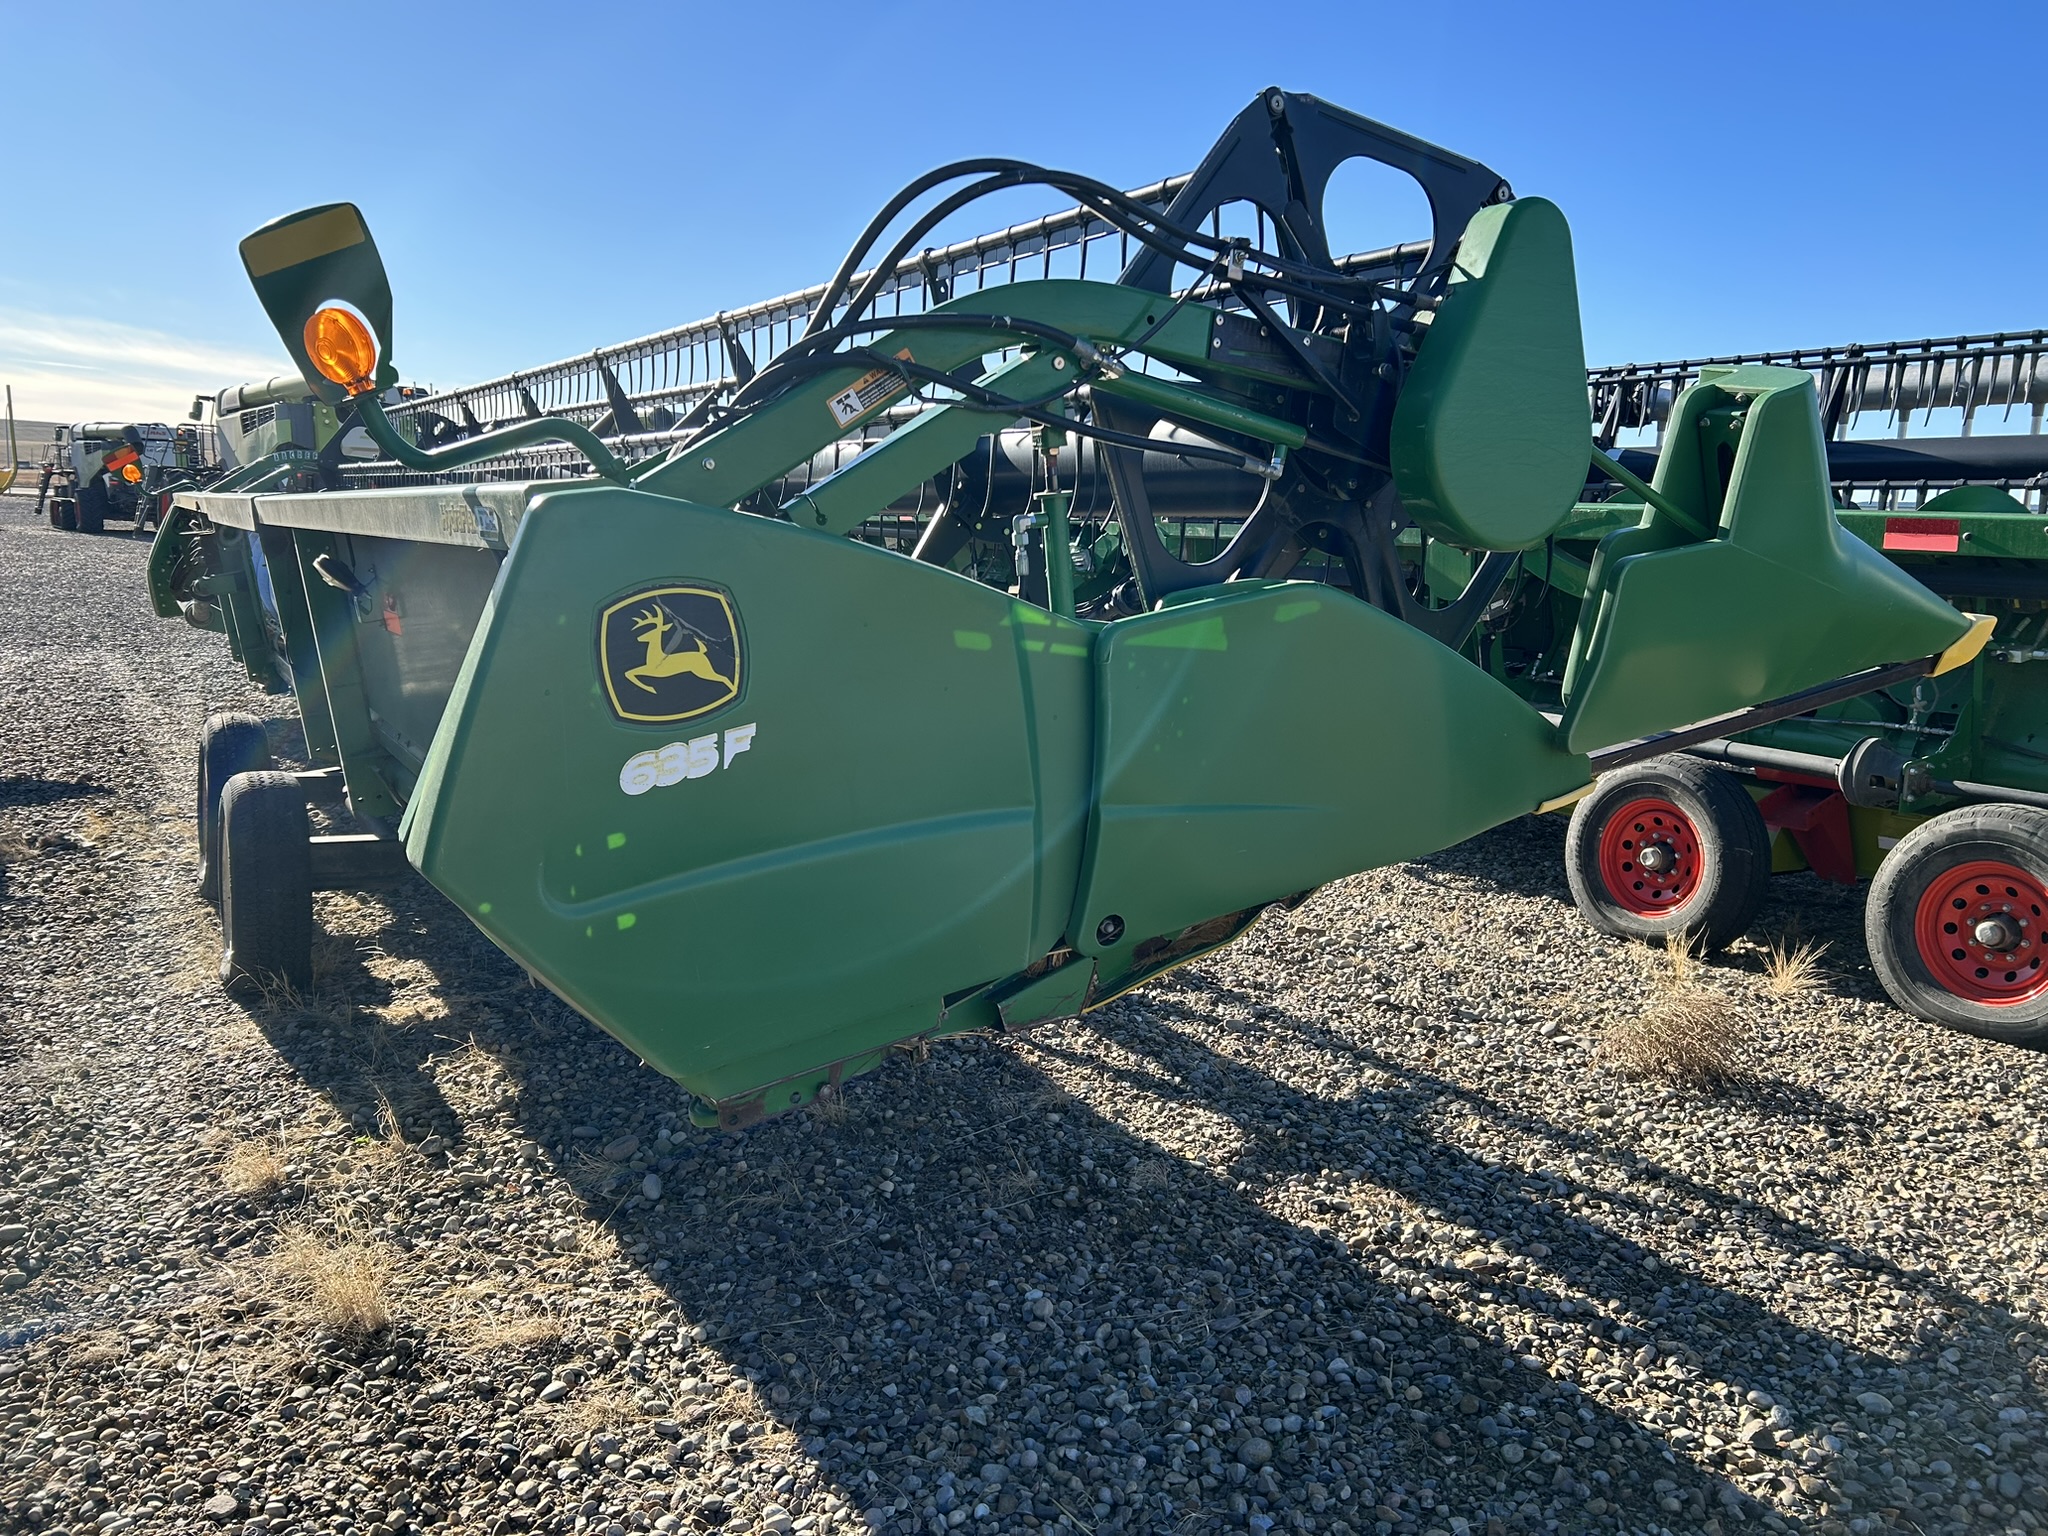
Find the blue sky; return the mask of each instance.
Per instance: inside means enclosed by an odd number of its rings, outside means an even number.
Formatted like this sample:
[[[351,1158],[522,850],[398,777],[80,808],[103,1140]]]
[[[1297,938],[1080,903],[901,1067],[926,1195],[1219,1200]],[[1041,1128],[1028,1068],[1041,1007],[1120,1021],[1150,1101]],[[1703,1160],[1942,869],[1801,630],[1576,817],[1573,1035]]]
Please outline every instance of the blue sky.
[[[917,172],[951,157],[1011,153],[1133,186],[1192,166],[1233,114],[1267,83],[1314,93],[1472,156],[1563,207],[1574,227],[1589,359],[1602,361],[2048,325],[2042,105],[2030,81],[2048,42],[2048,10],[2037,4],[1636,4],[1106,3],[802,5],[427,4],[128,6],[4,1],[12,194],[0,222],[0,371],[25,419],[176,418],[195,392],[283,370],[283,357],[243,279],[233,246],[255,225],[292,208],[346,197],[365,208],[399,297],[395,358],[406,377],[448,387],[641,334],[822,280],[877,203]],[[1414,235],[1370,205],[1354,211],[1363,245]],[[971,225],[991,227],[1050,205],[1014,194]]]

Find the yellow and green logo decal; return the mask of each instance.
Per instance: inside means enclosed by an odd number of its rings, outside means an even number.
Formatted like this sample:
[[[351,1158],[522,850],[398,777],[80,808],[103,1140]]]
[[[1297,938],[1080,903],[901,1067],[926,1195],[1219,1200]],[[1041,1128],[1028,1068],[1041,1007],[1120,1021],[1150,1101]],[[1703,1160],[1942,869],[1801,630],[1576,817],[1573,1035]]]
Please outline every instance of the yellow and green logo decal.
[[[599,674],[612,711],[620,720],[635,723],[668,723],[706,715],[732,702],[741,692],[745,653],[736,610],[728,593],[710,584],[676,583],[639,589],[607,605],[598,616],[597,641]]]

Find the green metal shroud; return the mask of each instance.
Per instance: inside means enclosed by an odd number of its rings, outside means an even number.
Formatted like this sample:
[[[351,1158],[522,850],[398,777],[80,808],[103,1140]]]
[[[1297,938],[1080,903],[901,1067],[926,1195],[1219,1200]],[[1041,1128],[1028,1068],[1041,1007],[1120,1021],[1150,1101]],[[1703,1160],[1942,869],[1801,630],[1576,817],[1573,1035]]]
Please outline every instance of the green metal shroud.
[[[1961,633],[1958,613],[1841,529],[1834,515],[1812,376],[1802,371],[1747,365],[1695,383],[1676,404],[1654,487],[1715,537],[1699,540],[1668,512],[1647,505],[1639,525],[1602,539],[1587,577],[1587,601],[1563,685],[1566,745],[1586,750],[1663,730],[1675,716],[1697,721],[1798,690],[1802,679],[1847,675],[1889,660],[1942,650]],[[1709,655],[1701,639],[1716,637]]]
[[[621,490],[550,492],[530,508],[462,669],[402,829],[414,864],[541,978],[661,1069],[713,1102],[944,1025],[946,999],[1025,970],[1064,932],[1082,850],[1089,786],[1091,632],[954,574],[838,538],[732,512]],[[599,686],[593,617],[610,598],[649,587],[716,581],[740,616],[745,660],[739,697],[704,719],[664,727],[618,721]],[[621,767],[643,751],[704,742],[690,777],[626,794]],[[954,1026],[993,1022],[985,1006]]]
[[[996,1000],[1071,932],[1098,976],[1059,1011],[1099,999],[1147,968],[1140,947],[1355,870],[1441,848],[1585,782],[1585,758],[1560,749],[1544,717],[1441,645],[1344,594],[1310,582],[1254,583],[1106,627],[1063,620],[952,573],[786,524],[634,492],[584,488],[541,495],[525,515],[413,794],[402,833],[417,868],[564,998],[714,1103],[911,1036],[994,1023]],[[617,720],[599,684],[591,616],[618,593],[716,581],[745,627],[743,691],[716,713],[672,727]],[[702,742],[699,776],[624,794],[622,764],[672,743]],[[809,1098],[814,1078],[780,1095]]]
[[[409,859],[525,967],[735,1126],[809,1099],[895,1042],[1073,1014],[1232,938],[1272,904],[1346,873],[1426,853],[1559,798],[1586,782],[1588,749],[1943,648],[1967,629],[1961,616],[1836,532],[1815,467],[1814,395],[1767,369],[1702,384],[1687,400],[1697,453],[1668,452],[1643,526],[1610,533],[1587,573],[1562,730],[1457,648],[1488,598],[1484,574],[1514,565],[1431,545],[1431,578],[1461,565],[1477,595],[1439,612],[1388,591],[1365,566],[1396,480],[1420,523],[1523,566],[1574,515],[1568,496],[1591,452],[1567,230],[1552,207],[1509,192],[1483,168],[1333,109],[1274,91],[1243,115],[1191,185],[1209,204],[1242,191],[1232,166],[1272,179],[1276,141],[1324,178],[1342,153],[1378,152],[1465,200],[1412,291],[1375,297],[1353,283],[1300,310],[1315,317],[1300,333],[1247,294],[1258,319],[1142,281],[1027,280],[953,299],[846,353],[763,374],[720,423],[626,471],[631,485],[429,486],[409,491],[181,496],[149,565],[157,611],[221,627],[258,679],[288,681],[316,758],[342,767],[352,808],[398,816]],[[1273,478],[1252,556],[1176,567],[1119,489],[1118,567],[1071,618],[1071,583],[1000,576],[1016,591],[845,536],[979,447],[992,430],[1055,405],[1058,428],[1115,435],[1079,387],[1214,436],[1174,451]],[[264,302],[301,362],[300,328],[317,305],[350,303],[374,324],[389,369],[389,292],[359,214],[335,204],[266,227],[243,245]],[[951,385],[957,398],[925,409],[835,473],[782,501],[774,489],[792,468],[920,386]],[[1345,550],[1348,590],[1284,577],[1307,548]],[[416,456],[433,468],[550,427],[546,422]],[[1303,267],[1264,256],[1272,284],[1301,286]],[[1241,279],[1243,253],[1218,253],[1219,283]],[[1037,503],[1057,530],[1070,512],[1049,490]],[[1144,597],[1139,612],[1114,601],[1120,575]]]

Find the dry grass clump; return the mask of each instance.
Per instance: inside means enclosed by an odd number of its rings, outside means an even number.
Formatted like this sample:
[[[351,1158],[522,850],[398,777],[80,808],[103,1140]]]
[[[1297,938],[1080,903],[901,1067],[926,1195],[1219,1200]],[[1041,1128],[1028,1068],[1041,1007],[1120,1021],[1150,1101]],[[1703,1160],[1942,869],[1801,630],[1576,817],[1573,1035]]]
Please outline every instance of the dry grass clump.
[[[1658,1078],[1685,1086],[1709,1088],[1725,1086],[1741,1078],[1749,1030],[1728,999],[1697,989],[1667,992],[1638,1014],[1623,1017],[1608,1026],[1599,1046],[1600,1057],[1629,1075]]]
[[[129,1357],[130,1351],[124,1338],[114,1329],[102,1329],[77,1339],[67,1358],[68,1363],[83,1368],[125,1362]]]
[[[272,1140],[237,1142],[231,1147],[222,1163],[221,1174],[224,1183],[231,1192],[242,1196],[261,1197],[276,1193],[286,1181],[286,1164],[280,1147]]]
[[[255,978],[256,990],[252,1011],[267,1023],[314,1029],[325,1032],[338,1031],[350,1025],[356,1010],[351,1001],[317,986],[302,991],[279,977],[267,974]]]
[[[382,1331],[392,1320],[390,1296],[395,1267],[391,1253],[383,1245],[346,1235],[332,1238],[303,1227],[286,1232],[278,1258],[279,1268],[302,1293],[314,1321],[345,1337],[361,1339]]]
[[[1771,944],[1765,964],[1764,986],[1768,994],[1775,998],[1786,999],[1817,990],[1824,984],[1824,973],[1820,962],[1829,946],[1805,939],[1793,945],[1781,938]]]
[[[566,1328],[560,1320],[546,1316],[533,1316],[486,1323],[477,1330],[476,1340],[479,1345],[492,1349],[538,1349],[560,1345],[566,1334]]]
[[[572,1393],[556,1405],[554,1417],[556,1425],[569,1436],[581,1439],[608,1430],[623,1429],[643,1416],[632,1398],[620,1388],[593,1388]]]
[[[1653,1078],[1693,1088],[1720,1088],[1742,1078],[1752,1028],[1732,998],[1702,985],[1700,951],[1691,935],[1679,934],[1667,941],[1663,965],[1643,1010],[1618,1018],[1605,1027],[1596,1058],[1631,1076]]]
[[[1131,1188],[1138,1190],[1156,1190],[1166,1188],[1171,1181],[1171,1169],[1169,1163],[1157,1158],[1141,1160],[1131,1171],[1129,1181]]]
[[[843,1125],[850,1119],[850,1113],[842,1087],[828,1083],[820,1087],[811,1105],[812,1113],[818,1122],[831,1126]]]
[[[1697,983],[1704,955],[1704,941],[1689,930],[1682,930],[1667,937],[1663,949],[1665,973],[1661,979],[1664,986],[1673,990],[1689,988]]]
[[[11,830],[0,830],[0,866],[26,862],[38,856],[38,848],[21,835]]]

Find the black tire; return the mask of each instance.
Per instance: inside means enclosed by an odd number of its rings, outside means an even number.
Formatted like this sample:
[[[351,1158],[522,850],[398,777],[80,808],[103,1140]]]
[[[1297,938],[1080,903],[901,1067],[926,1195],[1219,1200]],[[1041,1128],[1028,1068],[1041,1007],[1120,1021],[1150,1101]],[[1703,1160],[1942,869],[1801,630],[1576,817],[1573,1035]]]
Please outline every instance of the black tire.
[[[104,487],[96,480],[81,486],[76,503],[76,524],[78,531],[90,534],[100,534],[104,532],[105,519],[109,509],[108,495]]]
[[[1977,805],[1952,810],[1916,826],[1887,854],[1872,882],[1865,906],[1865,935],[1872,963],[1889,996],[1906,1012],[1966,1033],[2006,1043],[2048,1047],[2048,866],[2048,811],[2014,805]],[[1976,919],[2009,927],[2002,955],[1979,939],[1970,903],[1981,907]],[[2002,880],[1985,865],[2005,865],[2011,873]],[[1922,906],[1927,903],[1928,930],[1921,932]]]
[[[312,889],[308,819],[303,791],[293,776],[277,772],[240,773],[226,782],[221,805],[221,901],[223,944],[219,977],[229,990],[247,990],[281,982],[297,989],[311,985]]]
[[[196,765],[196,816],[199,858],[199,888],[202,899],[217,905],[220,899],[219,815],[222,791],[229,780],[239,773],[267,771],[274,765],[263,721],[250,714],[224,711],[209,716],[202,727]]]
[[[58,498],[51,501],[49,509],[50,526],[61,531],[75,531],[78,525],[76,503],[68,498]]]
[[[1574,811],[1567,836],[1565,869],[1575,902],[1590,925],[1607,934],[1660,944],[1679,933],[1708,953],[1724,948],[1749,929],[1764,899],[1771,868],[1770,834],[1740,779],[1685,756],[1659,757],[1605,776]],[[1655,838],[1671,865],[1655,871],[1633,863],[1633,849]]]

